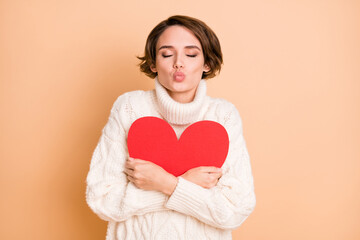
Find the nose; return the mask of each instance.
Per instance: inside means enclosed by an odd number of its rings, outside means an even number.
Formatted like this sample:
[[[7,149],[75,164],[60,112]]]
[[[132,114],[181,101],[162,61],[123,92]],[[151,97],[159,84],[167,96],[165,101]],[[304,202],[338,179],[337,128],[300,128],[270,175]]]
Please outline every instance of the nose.
[[[175,59],[173,68],[174,67],[176,69],[180,69],[184,67],[183,61],[180,56],[177,56]]]

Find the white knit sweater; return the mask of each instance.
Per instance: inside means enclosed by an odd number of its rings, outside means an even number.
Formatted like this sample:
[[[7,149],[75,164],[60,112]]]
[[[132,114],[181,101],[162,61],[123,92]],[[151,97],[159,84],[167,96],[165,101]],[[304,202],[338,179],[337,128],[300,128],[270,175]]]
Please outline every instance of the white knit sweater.
[[[102,219],[108,221],[107,240],[123,239],[130,240],[150,239],[159,240],[174,240],[181,239],[192,240],[213,239],[222,240],[231,239],[231,230],[240,226],[253,210],[255,205],[255,198],[251,168],[248,154],[242,132],[242,121],[234,105],[222,99],[209,98],[206,94],[206,81],[202,80],[197,89],[195,98],[191,103],[183,104],[174,101],[168,94],[166,89],[155,79],[155,89],[151,91],[135,91],[126,93],[117,98],[113,106],[108,121],[103,130],[102,135],[93,154],[87,180],[86,200],[91,209]],[[135,120],[145,116],[155,116],[166,120],[173,128],[179,138],[183,131],[192,123],[202,120],[211,120],[222,124],[228,132],[230,142],[228,155],[223,166],[223,175],[216,186],[210,189],[203,188],[180,177],[173,194],[169,197],[157,191],[146,191],[138,188],[127,180],[124,170],[124,164],[128,156],[127,143],[127,134],[131,125]]]

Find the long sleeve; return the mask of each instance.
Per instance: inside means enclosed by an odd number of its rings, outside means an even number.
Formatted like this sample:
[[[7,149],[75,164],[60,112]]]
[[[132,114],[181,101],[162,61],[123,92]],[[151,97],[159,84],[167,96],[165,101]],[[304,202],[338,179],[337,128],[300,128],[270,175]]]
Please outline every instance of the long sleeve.
[[[120,118],[121,114],[127,114],[124,108],[126,108],[126,96],[121,95],[114,104],[109,118],[107,123],[103,129],[102,134],[93,154],[87,178],[86,200],[90,208],[102,219],[108,221],[123,221],[135,215],[142,215],[149,212],[165,210],[164,205],[167,198],[164,194],[154,191],[145,191],[138,188],[128,181],[123,171],[125,162],[128,155],[126,143],[126,132]]]
[[[239,114],[234,105],[231,113],[226,118],[224,125],[228,132],[230,142],[228,155],[223,167],[223,175],[216,186],[210,189],[206,189],[199,186],[180,177],[177,187],[167,202],[166,207],[184,214],[192,216],[205,223],[218,228],[225,229],[234,229],[242,224],[242,223],[250,214],[253,210],[256,203],[254,191],[253,180],[249,156],[243,136],[242,131],[242,122]]]

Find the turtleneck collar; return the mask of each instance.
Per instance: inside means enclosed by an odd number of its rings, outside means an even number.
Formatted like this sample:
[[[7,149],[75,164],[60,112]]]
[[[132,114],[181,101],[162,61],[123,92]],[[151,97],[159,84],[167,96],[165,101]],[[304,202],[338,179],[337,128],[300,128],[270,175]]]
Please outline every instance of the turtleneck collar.
[[[155,90],[159,107],[160,112],[167,122],[171,123],[169,124],[184,125],[189,124],[198,121],[200,110],[203,105],[206,95],[206,84],[205,80],[201,80],[198,86],[196,91],[194,100],[189,103],[180,103],[172,99],[165,88],[160,84],[157,78],[155,78]]]

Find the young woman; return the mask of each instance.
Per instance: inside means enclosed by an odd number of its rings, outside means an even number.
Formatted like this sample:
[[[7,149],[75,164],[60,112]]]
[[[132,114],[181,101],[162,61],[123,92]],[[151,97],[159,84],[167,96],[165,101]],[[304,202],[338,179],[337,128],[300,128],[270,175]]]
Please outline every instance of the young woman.
[[[242,132],[242,122],[238,112],[234,105],[222,99],[212,98],[206,95],[206,79],[213,77],[219,72],[223,61],[219,41],[213,31],[203,22],[197,19],[185,16],[173,16],[158,24],[149,35],[146,43],[144,57],[140,57],[140,70],[155,80],[155,89],[151,91],[136,91],[123,94],[115,101],[108,121],[93,155],[87,179],[87,190],[86,197],[89,207],[101,218],[109,222],[106,239],[153,239],[157,240],[164,239],[174,240],[179,239],[231,239],[231,231],[241,225],[253,210],[255,205],[255,197],[250,162]],[[178,138],[190,124],[203,120],[209,120],[217,122],[224,126],[229,136],[229,149],[227,157],[222,167],[198,167],[189,170],[179,177],[175,177],[159,166],[144,159],[133,159],[129,157],[127,146],[127,133],[132,123],[143,116],[154,116],[165,120],[172,126]]]

